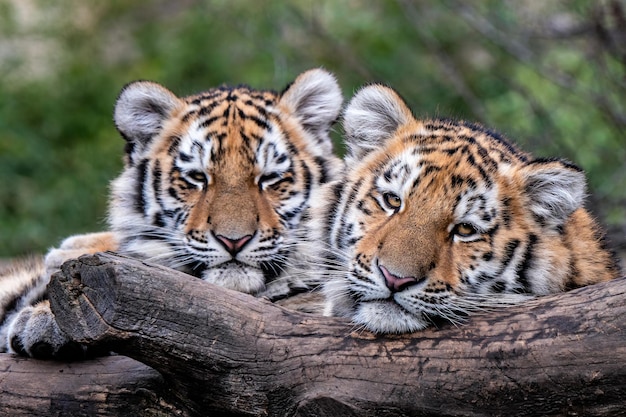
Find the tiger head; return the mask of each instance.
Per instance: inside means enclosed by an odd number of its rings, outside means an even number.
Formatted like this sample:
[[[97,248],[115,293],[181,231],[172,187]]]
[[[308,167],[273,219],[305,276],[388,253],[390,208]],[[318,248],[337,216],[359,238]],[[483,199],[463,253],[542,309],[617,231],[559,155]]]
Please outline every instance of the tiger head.
[[[112,197],[109,210],[109,223],[120,241],[121,252],[185,271],[215,284],[246,293],[259,294],[288,266],[297,249],[298,227],[320,185],[336,175],[342,164],[333,155],[329,131],[341,108],[342,95],[334,76],[320,68],[303,73],[281,93],[251,89],[246,86],[214,88],[196,95],[180,98],[156,83],[140,81],[127,85],[119,95],[114,113],[115,125],[127,143],[124,171],[112,184]]]
[[[598,229],[582,207],[585,191],[585,178],[580,169],[565,161],[553,159],[534,159],[508,142],[503,137],[476,124],[447,120],[416,120],[402,99],[391,89],[376,84],[361,89],[346,107],[343,123],[348,150],[346,179],[335,184],[327,216],[329,280],[324,289],[327,301],[326,314],[346,317],[374,332],[389,333],[419,330],[443,319],[456,322],[474,310],[613,278],[617,273],[610,253],[601,246]]]

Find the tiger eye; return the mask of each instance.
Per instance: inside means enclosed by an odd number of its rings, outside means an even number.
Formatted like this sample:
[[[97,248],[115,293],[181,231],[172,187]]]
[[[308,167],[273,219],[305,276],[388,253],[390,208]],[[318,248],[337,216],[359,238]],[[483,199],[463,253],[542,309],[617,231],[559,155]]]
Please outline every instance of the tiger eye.
[[[394,210],[398,210],[401,206],[402,202],[401,198],[397,195],[393,193],[388,192],[383,194],[383,200],[386,206],[391,209]]]
[[[476,228],[471,224],[469,223],[460,223],[456,225],[455,230],[455,234],[456,234],[463,237],[467,237],[476,234],[477,232]]]
[[[187,173],[188,178],[189,178],[194,181],[202,183],[206,182],[207,180],[205,173],[204,173],[200,171],[191,171]]]

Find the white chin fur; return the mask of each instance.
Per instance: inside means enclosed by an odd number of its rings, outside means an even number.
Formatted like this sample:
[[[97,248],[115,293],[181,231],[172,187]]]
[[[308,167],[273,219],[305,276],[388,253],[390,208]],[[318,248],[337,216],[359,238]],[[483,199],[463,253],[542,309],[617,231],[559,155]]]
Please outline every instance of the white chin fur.
[[[260,269],[239,264],[229,263],[225,265],[212,268],[205,271],[202,276],[203,280],[229,289],[250,294],[256,294],[265,289],[265,277]]]
[[[372,301],[360,303],[357,307],[352,319],[356,323],[364,325],[369,330],[376,333],[405,333],[417,331],[426,328],[430,324],[423,319],[415,316],[409,313],[396,304],[388,301]]]

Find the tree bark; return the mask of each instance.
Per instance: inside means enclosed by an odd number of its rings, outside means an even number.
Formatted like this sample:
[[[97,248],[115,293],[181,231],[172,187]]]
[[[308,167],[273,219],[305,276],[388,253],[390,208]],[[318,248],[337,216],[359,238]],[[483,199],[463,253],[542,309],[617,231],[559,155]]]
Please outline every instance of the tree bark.
[[[105,357],[71,364],[14,357],[8,354],[0,354],[0,415],[13,417],[54,416],[185,416],[185,412],[166,399],[167,393],[163,379],[157,371],[128,357],[120,356]]]
[[[13,364],[28,364],[26,372],[52,374],[61,369],[53,389],[44,390],[43,396],[80,400],[91,396],[111,399],[98,415],[154,415],[162,414],[260,416],[414,416],[563,415],[607,416],[626,415],[626,278],[600,284],[471,317],[466,325],[456,327],[449,325],[408,335],[379,336],[357,329],[345,320],[297,313],[254,297],[220,288],[178,272],[110,254],[96,254],[66,263],[49,285],[52,307],[63,330],[80,343],[106,345],[116,352],[142,362],[160,373],[120,355],[67,366],[15,359]],[[15,385],[28,376],[12,366],[0,382],[2,404],[6,394],[20,395]],[[135,406],[133,413],[120,413],[120,402]],[[41,398],[26,397],[25,401],[39,405]],[[34,384],[49,386],[41,377]],[[88,385],[89,377],[96,378],[93,386]]]

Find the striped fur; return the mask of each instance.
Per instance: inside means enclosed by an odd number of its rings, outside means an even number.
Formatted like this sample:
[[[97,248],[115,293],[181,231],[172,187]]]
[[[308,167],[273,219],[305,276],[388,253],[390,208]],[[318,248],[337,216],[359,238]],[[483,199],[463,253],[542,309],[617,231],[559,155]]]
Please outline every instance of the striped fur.
[[[312,276],[303,276],[292,271],[301,269],[299,259],[306,247],[299,226],[307,215],[310,200],[318,198],[319,187],[339,174],[341,163],[333,154],[329,131],[340,111],[342,99],[335,77],[320,68],[303,73],[281,93],[255,90],[246,86],[214,88],[196,95],[180,98],[158,84],[142,81],[129,84],[121,92],[116,105],[114,117],[117,128],[127,144],[124,170],[111,186],[108,232],[71,237],[49,253],[44,264],[34,263],[29,274],[13,273],[0,278],[1,325],[0,330],[0,349],[41,357],[76,356],[78,347],[68,342],[53,320],[43,289],[51,274],[66,260],[85,253],[110,250],[184,271],[206,281],[231,289],[278,300],[317,285]]]
[[[554,159],[536,159],[518,149],[498,134],[472,123],[448,120],[416,120],[400,97],[387,87],[372,84],[358,92],[347,107],[343,121],[348,149],[346,179],[328,190],[325,228],[319,237],[328,236],[324,257],[328,281],[324,288],[327,315],[349,317],[357,324],[377,333],[395,333],[419,330],[444,319],[456,323],[474,311],[615,278],[619,272],[612,254],[603,247],[602,234],[583,206],[586,179],[580,169],[565,161]]]

